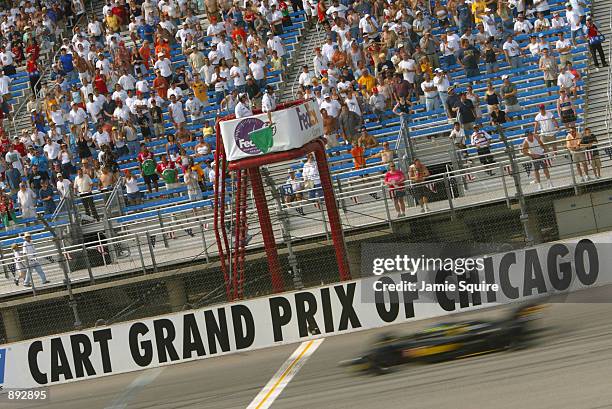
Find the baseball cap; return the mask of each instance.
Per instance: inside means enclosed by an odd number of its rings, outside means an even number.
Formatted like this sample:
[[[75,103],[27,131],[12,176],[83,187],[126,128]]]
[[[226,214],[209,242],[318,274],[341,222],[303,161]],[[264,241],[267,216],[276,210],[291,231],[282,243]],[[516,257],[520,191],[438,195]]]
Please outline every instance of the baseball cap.
[[[325,99],[330,98],[330,94],[328,93],[324,94],[323,96]]]
[[[63,177],[63,174],[62,173],[58,173],[57,172],[56,177]]]
[[[31,233],[30,232],[26,232],[24,235],[24,237],[31,237]]]
[[[296,172],[295,169],[290,169],[292,168],[288,169],[288,174],[295,173]]]
[[[545,109],[545,105],[543,104],[541,104],[537,106],[539,107],[537,108],[541,109]]]
[[[510,77],[507,75],[503,75],[502,74],[501,79],[504,80]]]

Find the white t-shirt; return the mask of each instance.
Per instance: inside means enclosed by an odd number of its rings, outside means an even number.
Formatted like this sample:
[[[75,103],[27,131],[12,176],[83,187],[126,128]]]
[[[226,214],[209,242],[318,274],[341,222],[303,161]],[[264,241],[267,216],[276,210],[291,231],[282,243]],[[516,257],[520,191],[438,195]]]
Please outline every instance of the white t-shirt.
[[[511,41],[513,42],[507,42],[509,41],[504,42],[503,46],[503,50],[508,52],[508,56],[513,57],[519,55],[520,51],[520,49],[518,43],[514,40]]]
[[[340,112],[341,108],[341,107],[338,101],[330,99],[329,101],[325,100],[321,103],[320,107],[321,109],[325,109],[328,114],[329,115],[335,118],[337,118]]]
[[[169,104],[169,110],[171,114],[171,116],[174,122],[178,123],[182,123],[186,121],[184,115],[182,103],[179,101],[172,103]]]
[[[421,89],[423,90],[425,97],[430,99],[438,96],[438,94],[437,87],[435,90],[431,91],[426,91],[426,88],[436,87],[433,80],[429,80],[431,81],[423,81],[421,84]]]
[[[236,87],[241,86],[246,84],[246,82],[243,70],[240,67],[236,66],[232,66],[230,70],[230,76],[233,80],[234,86]]]
[[[169,77],[172,73],[172,65],[169,59],[167,58],[163,58],[165,59],[159,60],[155,63],[154,68],[160,70],[160,74],[164,77]]]
[[[554,127],[553,116],[551,112],[546,112],[543,116],[540,112],[535,116],[535,120],[539,126],[540,133],[547,134],[555,131]]]
[[[244,118],[250,116],[254,115],[253,114],[252,110],[245,104],[242,102],[238,102],[238,103],[235,108],[235,114],[236,118]]]
[[[259,81],[263,79],[265,75],[264,64],[261,60],[256,62],[252,62],[249,64],[249,68],[252,74],[254,79]]]
[[[402,60],[398,65],[399,70],[403,73],[404,80],[405,80],[411,83],[411,84],[414,83],[415,74],[416,68],[416,64],[414,60],[413,59],[409,59],[407,60]]]

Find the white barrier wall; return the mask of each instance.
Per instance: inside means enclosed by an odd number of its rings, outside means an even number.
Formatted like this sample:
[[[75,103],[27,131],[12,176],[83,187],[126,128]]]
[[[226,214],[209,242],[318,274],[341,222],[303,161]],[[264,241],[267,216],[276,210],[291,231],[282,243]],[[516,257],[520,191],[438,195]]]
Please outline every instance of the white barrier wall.
[[[570,243],[550,243],[533,248],[492,255],[485,258],[484,269],[471,276],[469,281],[500,285],[497,291],[467,292],[438,292],[435,297],[417,290],[386,294],[377,303],[371,302],[375,299],[374,282],[399,283],[401,279],[416,282],[422,279],[419,274],[413,275],[399,273],[277,295],[202,309],[171,314],[154,318],[5,345],[0,350],[0,384],[5,388],[24,388],[50,385],[99,377],[277,345],[302,341],[306,339],[340,334],[410,321],[447,315],[451,313],[527,299],[547,294],[568,292],[612,283],[612,271],[601,267],[612,264],[611,232],[577,239]],[[436,282],[444,279],[444,273],[434,274]],[[313,328],[318,328],[320,335],[311,335]]]

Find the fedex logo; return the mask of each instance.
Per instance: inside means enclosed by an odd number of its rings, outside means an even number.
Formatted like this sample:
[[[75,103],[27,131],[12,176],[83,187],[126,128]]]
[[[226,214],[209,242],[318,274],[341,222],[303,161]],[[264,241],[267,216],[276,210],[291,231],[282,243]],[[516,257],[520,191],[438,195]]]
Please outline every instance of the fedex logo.
[[[316,114],[308,104],[304,105],[305,111],[303,113],[300,106],[295,107],[296,112],[300,126],[301,130],[306,130],[314,126],[318,123],[318,119]]]
[[[7,349],[4,348],[0,349],[0,384],[1,386],[4,382],[5,373],[6,355],[6,350]]]

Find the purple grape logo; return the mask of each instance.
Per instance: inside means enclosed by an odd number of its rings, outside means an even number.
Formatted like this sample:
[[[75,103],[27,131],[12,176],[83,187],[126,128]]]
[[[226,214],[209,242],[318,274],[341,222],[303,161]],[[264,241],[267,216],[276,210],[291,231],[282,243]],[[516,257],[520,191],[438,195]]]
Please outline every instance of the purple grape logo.
[[[251,155],[257,155],[267,153],[273,145],[274,142],[273,137],[274,131],[272,127],[268,127],[264,122],[256,118],[246,118],[237,125],[234,132],[234,139],[239,149],[245,153]]]

